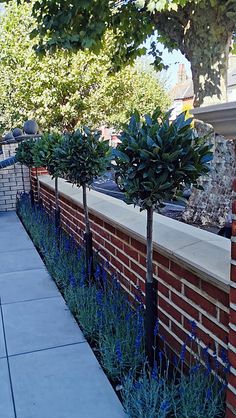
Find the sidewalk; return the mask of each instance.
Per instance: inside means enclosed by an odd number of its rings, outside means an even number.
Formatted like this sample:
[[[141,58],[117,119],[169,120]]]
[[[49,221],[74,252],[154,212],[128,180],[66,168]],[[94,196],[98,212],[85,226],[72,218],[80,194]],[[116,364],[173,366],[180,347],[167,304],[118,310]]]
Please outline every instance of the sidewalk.
[[[126,418],[122,406],[75,321],[68,309],[55,284],[49,276],[41,259],[15,213],[0,213],[0,288],[1,308],[0,331],[0,418]]]

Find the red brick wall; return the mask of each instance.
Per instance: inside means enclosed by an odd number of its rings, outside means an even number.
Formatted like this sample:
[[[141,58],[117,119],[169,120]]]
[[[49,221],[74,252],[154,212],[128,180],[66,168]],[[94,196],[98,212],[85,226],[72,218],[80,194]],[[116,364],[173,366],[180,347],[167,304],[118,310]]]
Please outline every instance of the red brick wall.
[[[189,320],[195,320],[198,327],[198,335],[205,345],[210,345],[210,352],[216,352],[219,362],[222,347],[227,348],[229,313],[229,294],[227,289],[220,289],[216,284],[212,284],[194,274],[180,263],[173,260],[166,254],[160,252],[154,244],[154,276],[158,285],[158,313],[160,321],[160,329],[171,349],[178,354],[190,330]],[[94,241],[94,247],[103,259],[109,261],[111,271],[118,272],[123,287],[132,298],[141,291],[144,298],[145,284],[145,269],[146,263],[145,259],[146,247],[144,242],[136,236],[128,235],[119,227],[98,215],[90,214],[91,224]],[[84,221],[82,207],[74,203],[68,198],[60,196],[61,219],[63,227],[81,243],[83,239]],[[48,187],[41,184],[40,189],[40,196],[45,207],[51,212],[54,207],[54,192]]]
[[[43,167],[38,167],[40,168],[31,168],[31,185],[34,197],[34,198],[37,202],[38,196],[38,185],[37,176],[45,175],[49,174],[48,173],[47,169]]]
[[[235,196],[233,203],[233,216],[232,233],[231,260],[231,278],[230,301],[230,317],[229,340],[229,358],[232,365],[228,383],[227,404],[228,407],[227,412],[227,418],[236,417],[236,178],[233,186],[234,197]]]

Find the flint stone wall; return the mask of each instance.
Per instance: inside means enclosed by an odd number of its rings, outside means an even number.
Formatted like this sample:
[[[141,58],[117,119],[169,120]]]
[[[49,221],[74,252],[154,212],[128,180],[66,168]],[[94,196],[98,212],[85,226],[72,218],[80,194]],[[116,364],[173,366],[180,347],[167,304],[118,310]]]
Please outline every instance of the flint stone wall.
[[[202,225],[210,225],[223,226],[231,213],[233,196],[232,187],[236,172],[235,153],[235,141],[229,140],[222,136],[212,132],[209,137],[207,142],[213,145],[213,149],[212,150],[214,154],[211,171],[208,176],[205,176],[200,179],[200,183],[203,187],[204,191],[194,189],[189,201],[186,209],[183,215],[183,220],[188,223],[194,223]],[[200,135],[205,135],[214,130],[212,126],[203,122],[197,121],[195,126]]]

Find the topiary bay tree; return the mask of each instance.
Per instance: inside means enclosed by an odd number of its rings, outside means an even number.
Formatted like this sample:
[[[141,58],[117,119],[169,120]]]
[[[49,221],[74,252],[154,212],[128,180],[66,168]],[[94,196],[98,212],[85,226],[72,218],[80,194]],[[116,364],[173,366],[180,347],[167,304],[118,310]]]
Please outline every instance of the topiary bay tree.
[[[82,187],[85,224],[85,232],[84,236],[86,255],[86,265],[87,275],[92,272],[93,263],[92,240],[87,201],[87,188],[90,187],[96,177],[102,175],[106,170],[110,162],[110,151],[109,142],[102,140],[100,131],[92,131],[87,127],[83,127],[74,132],[66,135],[63,142],[60,147],[57,148],[54,155],[60,162],[60,168],[65,178],[69,180],[78,187]]]
[[[41,166],[46,167],[49,173],[55,180],[55,223],[58,228],[60,225],[60,210],[59,206],[58,183],[58,179],[61,175],[61,163],[57,156],[56,152],[57,148],[61,146],[62,142],[64,141],[64,137],[60,134],[55,132],[56,133],[45,134],[36,142],[33,151],[33,157],[35,162],[37,166]]]
[[[153,214],[155,210],[159,210],[165,201],[173,200],[181,195],[185,185],[192,185],[198,188],[198,178],[209,171],[209,164],[212,158],[210,147],[200,138],[192,127],[192,119],[185,120],[185,113],[181,114],[172,124],[170,120],[170,111],[163,116],[158,108],[152,115],[146,115],[142,120],[138,112],[133,115],[127,128],[120,136],[121,142],[115,151],[115,168],[120,174],[124,184],[125,191],[125,200],[127,204],[139,205],[140,211],[147,210],[147,233],[146,237],[147,247],[146,276],[146,316],[145,325],[147,356],[150,364],[153,363],[154,330],[156,318],[156,298],[157,293],[154,288],[153,271]]]
[[[34,166],[34,154],[35,140],[34,138],[30,138],[30,139],[20,142],[16,151],[16,157],[17,161],[24,165],[25,165],[29,168],[35,167]]]

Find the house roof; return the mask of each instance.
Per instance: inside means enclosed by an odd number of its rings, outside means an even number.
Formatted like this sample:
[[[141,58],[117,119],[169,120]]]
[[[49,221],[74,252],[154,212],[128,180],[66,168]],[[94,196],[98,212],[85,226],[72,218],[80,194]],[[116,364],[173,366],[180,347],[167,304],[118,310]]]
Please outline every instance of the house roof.
[[[171,97],[173,100],[184,99],[190,98],[193,97],[194,92],[193,91],[193,83],[191,79],[187,79],[181,83],[177,83],[172,89],[170,92]]]
[[[192,98],[194,94],[193,87],[193,83],[191,78],[189,78],[184,81],[180,83],[178,83],[171,89],[170,94],[172,100],[181,100],[185,99]],[[236,86],[236,68],[235,68],[228,73],[228,87],[231,87]]]

